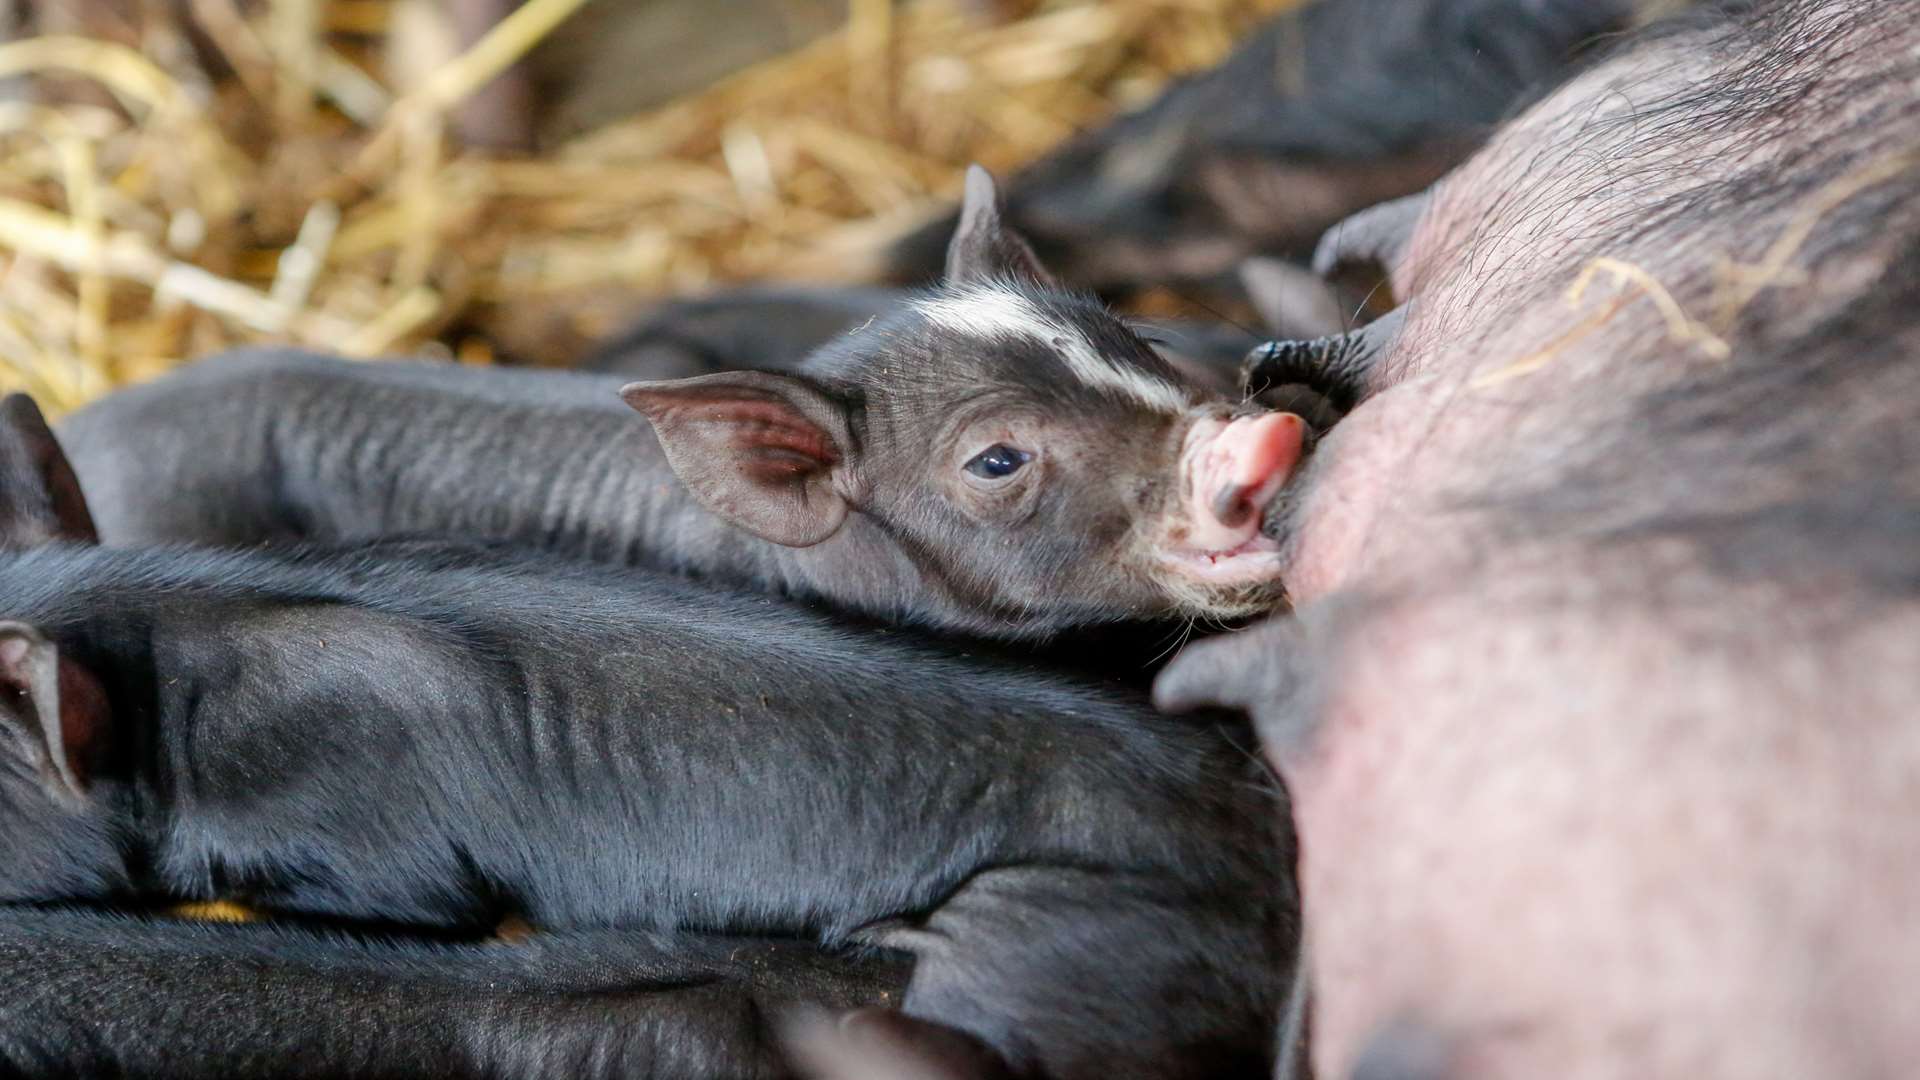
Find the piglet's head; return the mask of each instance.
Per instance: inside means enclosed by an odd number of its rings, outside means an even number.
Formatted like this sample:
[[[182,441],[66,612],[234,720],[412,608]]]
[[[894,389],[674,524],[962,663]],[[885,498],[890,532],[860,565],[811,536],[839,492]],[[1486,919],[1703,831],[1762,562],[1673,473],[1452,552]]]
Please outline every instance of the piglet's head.
[[[942,286],[818,351],[796,375],[731,373],[627,386],[625,399],[651,419],[674,472],[707,508],[763,539],[797,547],[838,539],[857,521],[916,568],[912,592],[928,599],[927,622],[997,633],[1045,633],[1070,625],[1124,618],[1243,615],[1273,605],[1280,597],[1278,545],[1260,534],[1260,510],[1291,477],[1305,450],[1307,427],[1298,416],[1243,405],[1190,384],[1102,304],[1059,288],[1022,238],[1002,224],[992,179],[977,167],[968,174],[965,202]]]
[[[115,884],[122,865],[92,795],[92,778],[103,750],[108,718],[107,699],[99,681],[44,629],[0,614],[0,902],[96,895]],[[55,543],[95,543],[94,528],[71,467],[31,399],[15,394],[0,402],[0,559],[30,557],[24,550]]]

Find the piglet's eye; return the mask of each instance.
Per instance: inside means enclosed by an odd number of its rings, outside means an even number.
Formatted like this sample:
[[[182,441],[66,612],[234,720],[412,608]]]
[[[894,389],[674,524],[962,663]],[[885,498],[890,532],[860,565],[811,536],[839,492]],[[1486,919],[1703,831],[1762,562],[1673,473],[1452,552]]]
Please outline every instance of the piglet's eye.
[[[1016,472],[1032,458],[1031,453],[1001,444],[995,444],[975,456],[964,466],[967,472],[984,479],[994,480],[1006,478]]]

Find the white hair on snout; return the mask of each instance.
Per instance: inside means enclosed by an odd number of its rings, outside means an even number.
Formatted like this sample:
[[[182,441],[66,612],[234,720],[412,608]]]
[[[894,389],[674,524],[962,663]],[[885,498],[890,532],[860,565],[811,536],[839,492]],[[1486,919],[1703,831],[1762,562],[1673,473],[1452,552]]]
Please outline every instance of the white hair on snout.
[[[1163,567],[1156,569],[1152,579],[1178,615],[1198,619],[1225,620],[1244,618],[1275,611],[1285,600],[1285,590],[1277,579],[1229,584],[1217,584],[1195,580]]]
[[[1114,362],[1101,354],[1080,330],[1048,315],[1017,290],[999,283],[966,286],[912,302],[915,310],[938,328],[958,335],[980,339],[1023,338],[1033,340],[1060,356],[1069,371],[1081,382],[1097,390],[1116,393],[1155,411],[1178,415],[1191,404],[1184,390],[1134,367]]]

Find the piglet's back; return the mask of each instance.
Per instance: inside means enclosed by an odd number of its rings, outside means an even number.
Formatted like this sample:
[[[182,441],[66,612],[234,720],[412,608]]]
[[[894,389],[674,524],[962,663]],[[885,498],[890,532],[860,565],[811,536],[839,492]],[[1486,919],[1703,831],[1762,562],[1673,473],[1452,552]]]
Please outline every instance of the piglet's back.
[[[1265,1071],[1270,1011],[1291,953],[1284,827],[1248,754],[1209,726],[1159,717],[1124,696],[1044,674],[979,663],[898,634],[860,633],[774,599],[709,592],[631,571],[517,552],[389,542],[348,550],[118,549],[62,544],[0,554],[0,594],[40,648],[100,680],[114,729],[78,811],[113,828],[161,895],[206,900],[241,885],[247,898],[273,910],[461,928],[487,926],[508,910],[541,927],[733,928],[904,948],[918,957],[906,1006],[955,1020],[1002,1052],[1032,1053],[1047,1076],[1137,1075],[1164,1053]],[[1010,987],[983,1000],[967,990],[990,978]],[[1174,985],[1195,1010],[1163,1008]],[[1127,975],[1107,981],[1123,950]],[[0,885],[18,862],[0,857]]]
[[[616,395],[620,379],[573,373],[467,368],[429,361],[351,361],[287,349],[248,349],[210,358],[154,382],[110,395],[71,416],[59,427],[60,439],[98,512],[102,542],[117,545],[162,542],[242,544],[291,539],[359,539],[408,533],[446,534],[531,543],[589,557],[629,562],[619,547],[638,531],[621,517],[644,509],[636,493],[653,476],[669,478],[651,433]]]
[[[707,591],[649,575],[508,551],[391,543],[354,551],[133,550],[60,546],[0,554],[0,590],[10,610],[76,657],[88,657],[116,701],[151,700],[162,754],[176,813],[202,825],[171,833],[161,862],[176,888],[192,891],[216,862],[266,867],[316,854],[317,839],[284,851],[275,830],[224,831],[241,811],[331,822],[327,837],[450,836],[453,846],[394,855],[392,874],[359,876],[352,897],[328,893],[322,876],[304,874],[297,905],[353,914],[402,911],[430,919],[439,894],[414,879],[456,846],[548,923],[673,923],[672,909],[711,925],[765,911],[769,894],[810,891],[803,879],[853,890],[819,909],[857,916],[843,930],[884,912],[924,905],[972,871],[982,849],[1002,852],[999,862],[1063,862],[1194,875],[1264,873],[1264,827],[1264,796],[1246,782],[1244,755],[1204,726],[1159,718],[1127,697],[1061,678],[975,663],[899,635],[863,636],[777,600]],[[875,850],[905,875],[884,887],[866,869]],[[684,826],[691,821],[756,823],[725,838]],[[529,840],[502,845],[485,823],[504,820]],[[527,809],[565,791],[564,816]],[[542,871],[564,851],[565,884]],[[361,860],[356,848],[330,860],[344,867]]]

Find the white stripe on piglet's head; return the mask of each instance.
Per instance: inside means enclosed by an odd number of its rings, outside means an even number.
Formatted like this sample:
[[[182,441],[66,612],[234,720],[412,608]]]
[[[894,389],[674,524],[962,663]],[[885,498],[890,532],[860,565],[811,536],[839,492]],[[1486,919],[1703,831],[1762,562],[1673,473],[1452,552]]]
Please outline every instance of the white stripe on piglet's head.
[[[1157,412],[1179,414],[1190,404],[1186,392],[1144,370],[1104,357],[1081,330],[1047,313],[1007,282],[986,281],[963,285],[914,302],[915,309],[933,325],[948,333],[989,343],[997,340],[1022,339],[1034,342],[1060,358],[1066,370],[1090,389],[1121,396]]]

